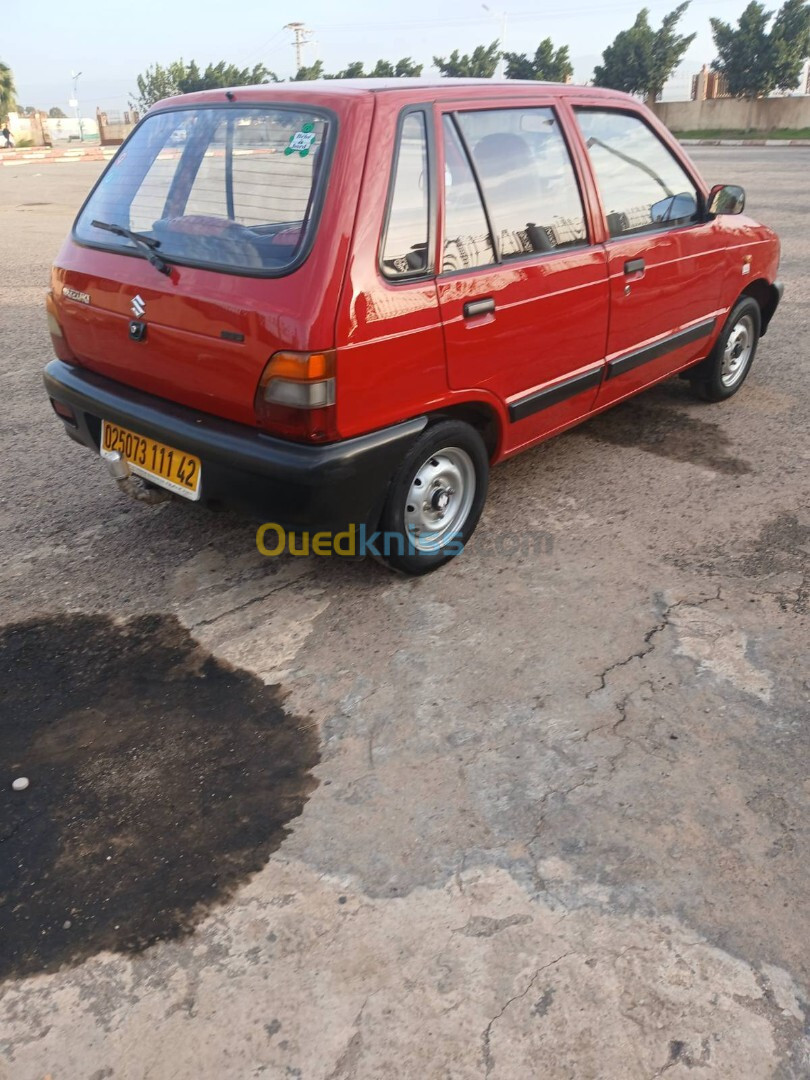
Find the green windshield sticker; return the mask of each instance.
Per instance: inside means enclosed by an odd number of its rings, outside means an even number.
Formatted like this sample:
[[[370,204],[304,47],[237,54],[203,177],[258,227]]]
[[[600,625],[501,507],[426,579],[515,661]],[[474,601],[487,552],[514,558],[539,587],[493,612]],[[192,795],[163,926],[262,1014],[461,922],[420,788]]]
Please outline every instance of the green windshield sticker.
[[[303,125],[301,130],[292,135],[288,146],[284,151],[285,157],[298,152],[300,157],[306,157],[309,153],[315,140],[316,136],[313,123],[308,123]]]

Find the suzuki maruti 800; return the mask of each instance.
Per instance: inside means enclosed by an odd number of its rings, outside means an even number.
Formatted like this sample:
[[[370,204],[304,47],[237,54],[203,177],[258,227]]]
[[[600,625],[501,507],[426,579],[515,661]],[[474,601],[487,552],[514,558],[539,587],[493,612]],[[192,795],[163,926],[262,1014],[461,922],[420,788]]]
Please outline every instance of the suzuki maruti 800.
[[[119,485],[146,502],[167,496],[252,506],[267,519],[299,532],[364,526],[404,540],[385,547],[389,563],[410,574],[431,571],[460,550],[474,531],[485,503],[489,467],[679,372],[701,398],[716,403],[738,392],[780,299],[778,239],[770,229],[744,215],[744,192],[734,184],[709,189],[679,145],[644,105],[616,92],[541,83],[402,80],[275,85],[211,91],[166,100],[149,111],[110,164],[87,199],[56,261],[46,307],[56,357],[45,369],[46,390],[69,435],[105,458]]]

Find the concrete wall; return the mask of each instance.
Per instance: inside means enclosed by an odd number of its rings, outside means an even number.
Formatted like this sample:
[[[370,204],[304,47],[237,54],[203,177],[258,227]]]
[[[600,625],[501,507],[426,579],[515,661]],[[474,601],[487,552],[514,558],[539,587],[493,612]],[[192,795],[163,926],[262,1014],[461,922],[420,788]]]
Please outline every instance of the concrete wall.
[[[75,116],[55,119],[49,119],[47,125],[51,140],[54,144],[72,141],[79,141],[91,143],[98,143],[99,137],[97,122],[95,117],[81,117],[81,132],[79,120]]]
[[[656,103],[655,110],[660,119],[673,131],[726,130],[744,130],[767,131],[775,129],[792,129],[810,127],[810,96],[780,98],[752,99],[721,98],[698,101],[668,102]]]
[[[45,145],[50,142],[47,130],[47,118],[43,119],[44,114],[38,114],[31,117],[22,117],[15,113],[8,113],[8,125],[14,145],[21,141],[28,141],[33,146],[37,147]]]
[[[124,141],[134,128],[140,118],[137,112],[126,112],[122,115],[116,114],[109,114],[97,109],[97,122],[101,145],[106,146],[120,145]]]

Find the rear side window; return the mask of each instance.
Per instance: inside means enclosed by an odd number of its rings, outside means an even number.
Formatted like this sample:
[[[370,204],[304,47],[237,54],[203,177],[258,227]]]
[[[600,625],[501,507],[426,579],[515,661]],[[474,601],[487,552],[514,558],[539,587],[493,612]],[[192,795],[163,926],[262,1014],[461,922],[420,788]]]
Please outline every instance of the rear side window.
[[[612,110],[594,109],[576,109],[600,191],[610,236],[614,237],[684,225],[696,220],[699,206],[698,194],[690,177],[657,136],[640,117]]]
[[[111,164],[77,219],[74,236],[82,242],[135,254],[145,246],[92,224],[96,221],[136,232],[165,260],[261,275],[287,272],[301,261],[308,249],[325,180],[332,136],[329,119],[305,109],[238,107],[173,110],[148,116]]]
[[[429,183],[426,120],[422,111],[406,114],[402,124],[397,149],[388,216],[382,250],[382,268],[385,275],[391,278],[402,278],[424,274],[429,268]]]
[[[583,205],[567,147],[553,110],[549,108],[516,108],[457,113],[457,120],[477,170],[502,258],[554,251],[586,244],[587,236]]]
[[[448,272],[488,265],[496,261],[492,239],[478,188],[464,148],[451,118],[446,115],[443,120],[445,159],[445,185],[443,271]]]

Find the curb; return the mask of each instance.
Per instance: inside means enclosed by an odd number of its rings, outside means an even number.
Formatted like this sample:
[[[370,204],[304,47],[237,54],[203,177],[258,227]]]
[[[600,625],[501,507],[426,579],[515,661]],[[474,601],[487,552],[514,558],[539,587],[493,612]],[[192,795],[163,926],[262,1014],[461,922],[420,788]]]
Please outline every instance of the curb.
[[[5,167],[33,164],[43,164],[85,161],[105,162],[110,160],[118,150],[118,146],[103,147],[99,146],[88,148],[72,148],[68,149],[36,148],[0,151],[0,166]]]
[[[747,146],[762,147],[783,147],[787,146],[810,147],[810,139],[741,139],[737,140],[731,139],[677,139],[683,146],[710,146],[733,147]]]

